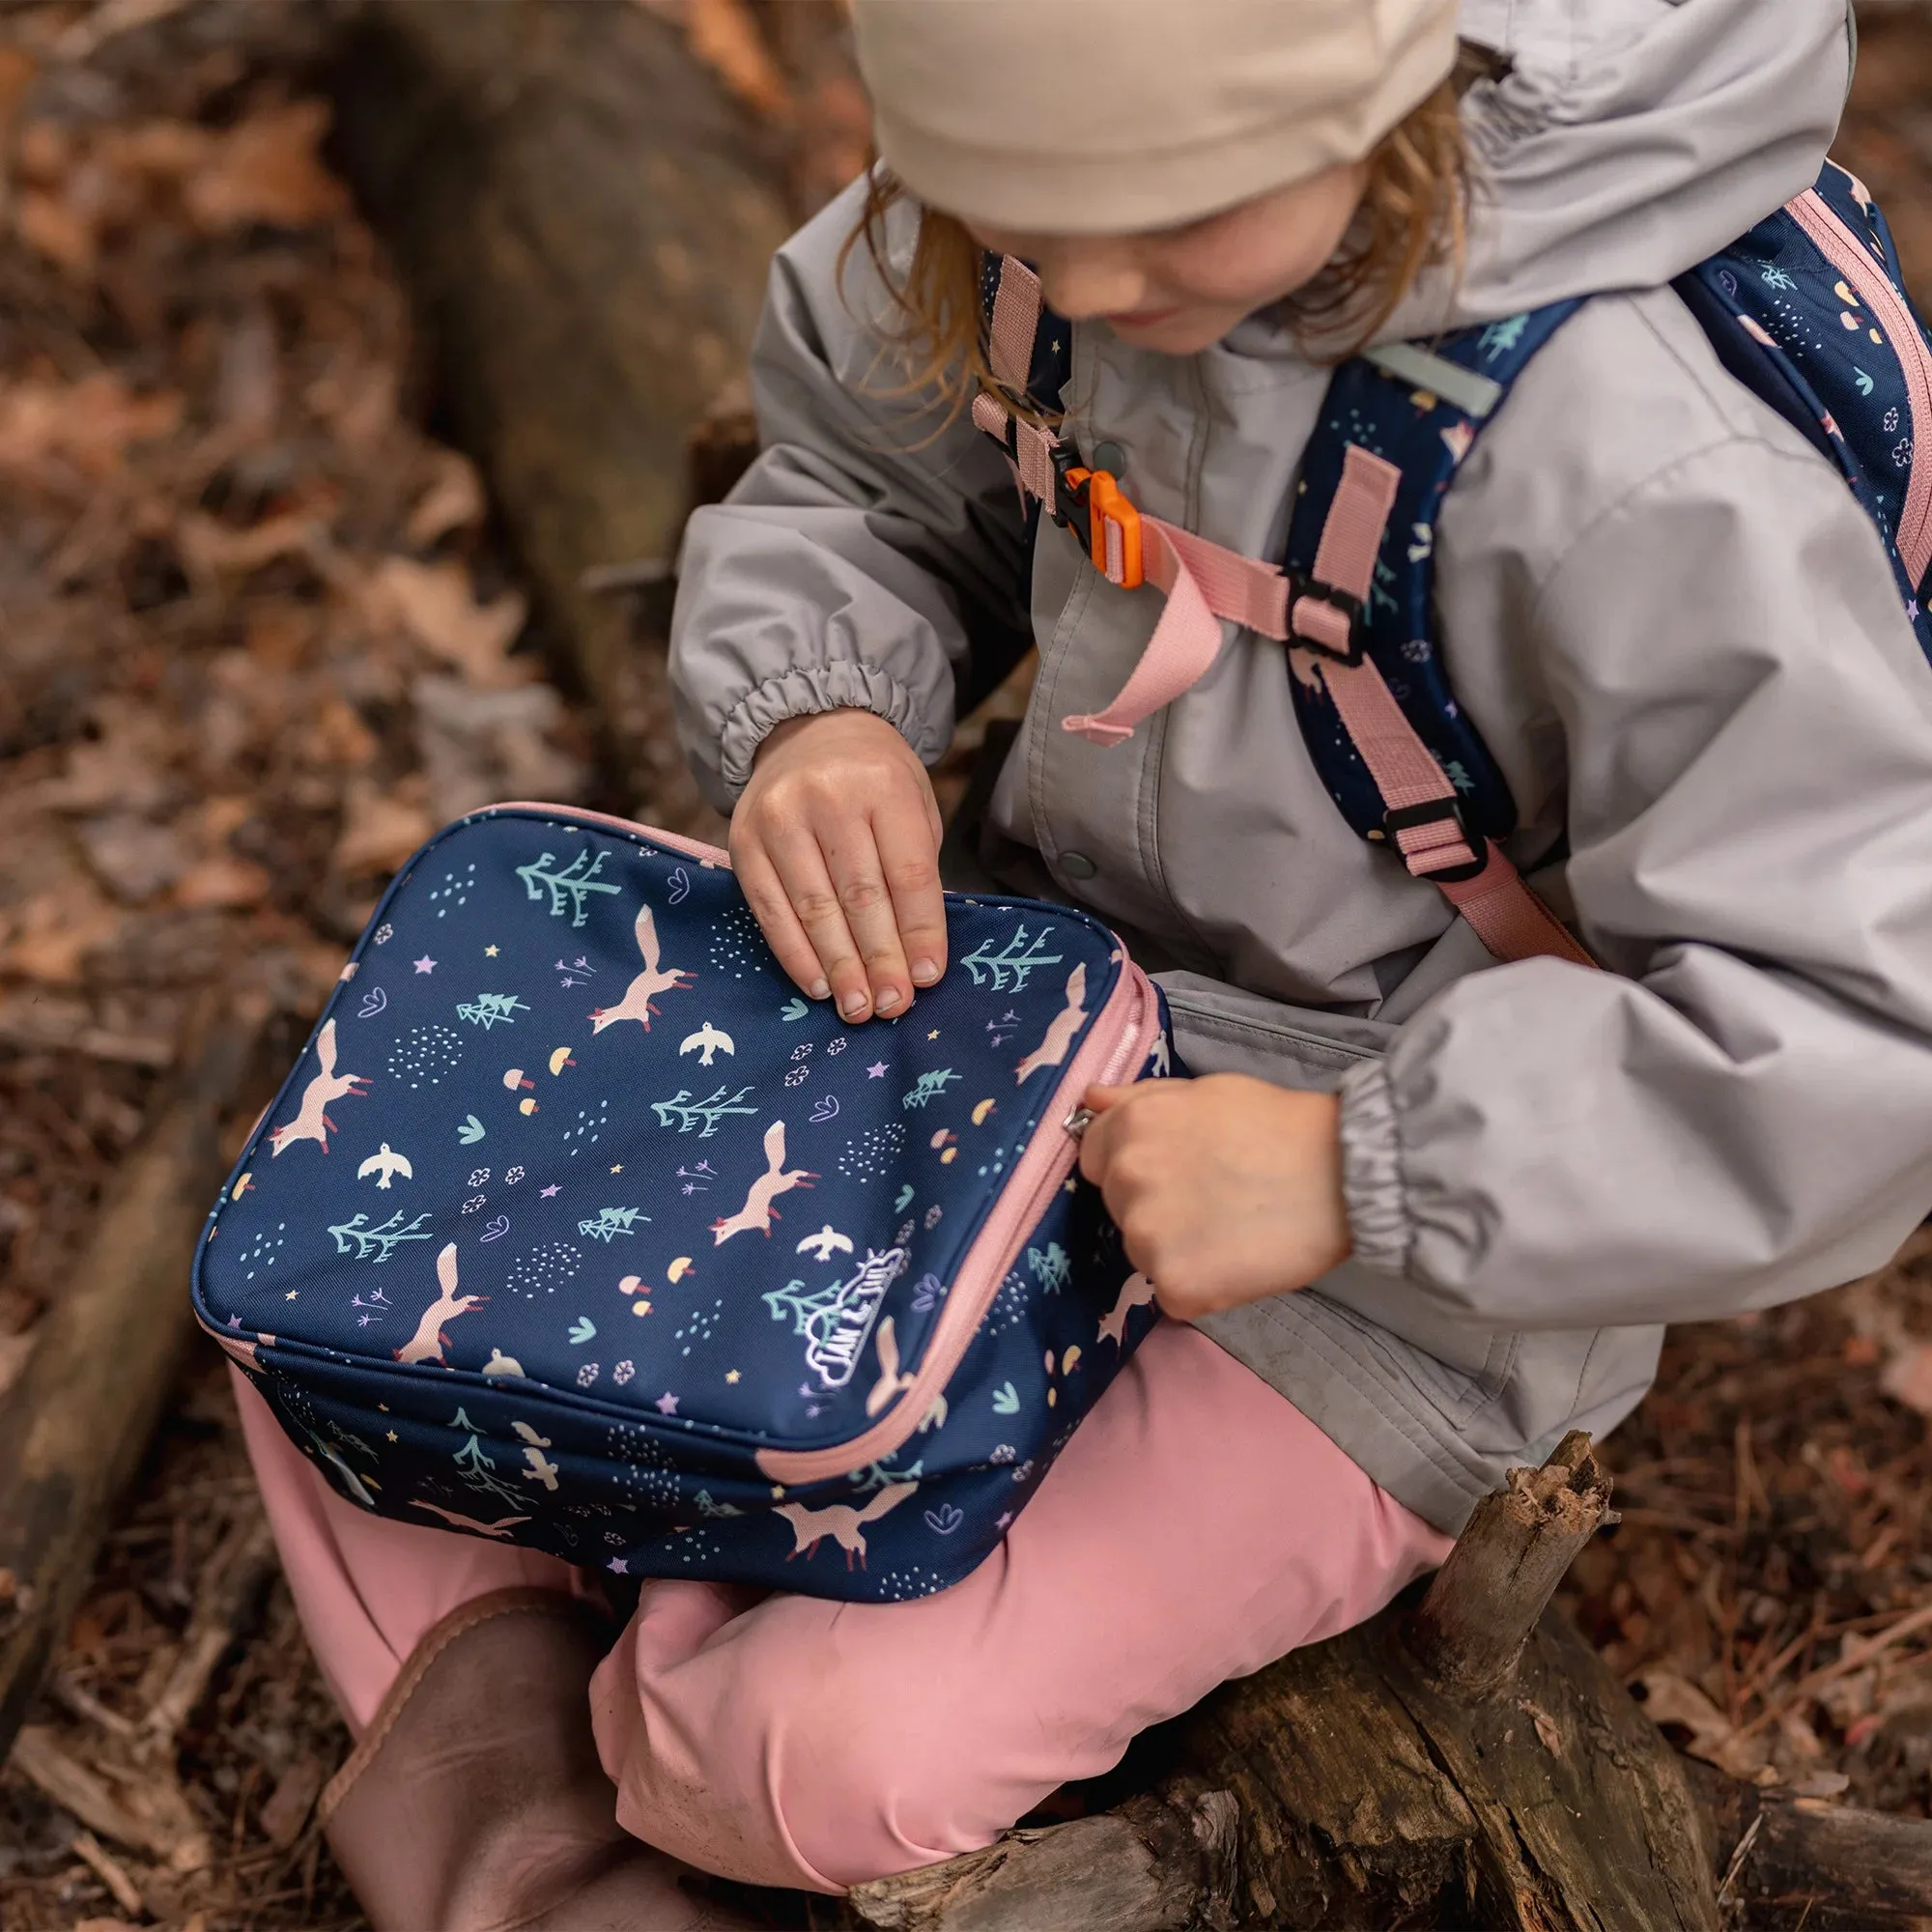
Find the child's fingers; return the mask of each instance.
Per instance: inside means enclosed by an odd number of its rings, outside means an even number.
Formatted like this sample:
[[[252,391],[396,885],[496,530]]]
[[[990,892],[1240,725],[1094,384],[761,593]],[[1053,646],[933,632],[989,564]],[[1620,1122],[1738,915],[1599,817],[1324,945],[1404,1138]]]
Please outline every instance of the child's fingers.
[[[765,938],[782,967],[809,997],[826,999],[831,990],[818,956],[798,919],[780,877],[760,844],[749,840],[732,852],[733,870]]]
[[[870,990],[865,969],[817,837],[810,825],[800,824],[773,834],[765,848],[792,909],[816,956],[841,1017],[851,1020],[863,1019],[870,1011]]]
[[[888,1017],[904,1010],[911,999],[911,981],[873,825],[868,817],[843,818],[821,833],[821,845],[844,921],[865,968],[865,992],[870,1009]],[[840,1011],[848,1019],[866,1017],[866,1009],[849,1009],[841,997]]]
[[[937,838],[923,814],[917,822],[904,810],[875,813],[873,827],[879,859],[890,895],[898,938],[913,984],[925,987],[939,980],[947,961],[945,908],[937,863]]]
[[[1122,1117],[1108,1110],[1112,1102],[1094,1107],[1095,1094],[1105,1095],[1116,1090],[1091,1089],[1082,1102],[1096,1115],[1081,1137],[1078,1161],[1082,1176],[1093,1184],[1104,1190]]]

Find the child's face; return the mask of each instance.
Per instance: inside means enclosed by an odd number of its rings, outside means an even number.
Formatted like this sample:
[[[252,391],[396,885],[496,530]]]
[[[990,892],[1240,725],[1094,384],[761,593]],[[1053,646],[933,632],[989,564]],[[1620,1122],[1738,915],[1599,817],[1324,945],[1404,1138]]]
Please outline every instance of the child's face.
[[[1049,306],[1070,320],[1099,320],[1129,345],[1176,355],[1193,355],[1216,343],[1244,317],[1304,286],[1337,250],[1361,201],[1367,175],[1365,163],[1340,165],[1181,228],[1120,237],[1038,236],[973,223],[968,228],[980,244],[994,253],[1020,256],[1037,267]]]

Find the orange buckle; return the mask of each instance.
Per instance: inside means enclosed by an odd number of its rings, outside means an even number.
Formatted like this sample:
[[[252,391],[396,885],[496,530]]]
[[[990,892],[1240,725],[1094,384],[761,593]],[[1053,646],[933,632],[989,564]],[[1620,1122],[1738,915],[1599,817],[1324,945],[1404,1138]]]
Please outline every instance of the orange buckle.
[[[1091,555],[1095,566],[1113,582],[1123,588],[1138,588],[1144,582],[1142,531],[1139,514],[1108,471],[1093,471],[1088,493],[1091,509]],[[1112,532],[1119,531],[1118,570],[1110,566],[1108,538]]]

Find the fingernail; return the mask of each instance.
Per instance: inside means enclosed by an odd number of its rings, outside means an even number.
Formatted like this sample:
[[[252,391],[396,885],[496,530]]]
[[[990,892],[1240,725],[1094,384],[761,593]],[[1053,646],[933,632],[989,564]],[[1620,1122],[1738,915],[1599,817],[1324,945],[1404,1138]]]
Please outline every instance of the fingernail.
[[[830,989],[828,981],[822,978],[811,982],[808,990],[810,997],[814,1000],[823,1000],[829,997]]]
[[[933,984],[940,976],[940,970],[936,963],[929,959],[922,959],[915,962],[911,969],[911,977],[917,984],[923,986]]]
[[[897,1008],[900,1003],[900,995],[896,989],[889,987],[879,994],[875,1002],[875,1009],[881,1013],[887,1013]]]
[[[867,999],[865,993],[856,991],[847,995],[840,1003],[840,1011],[846,1018],[854,1018],[864,1012],[867,1005]]]

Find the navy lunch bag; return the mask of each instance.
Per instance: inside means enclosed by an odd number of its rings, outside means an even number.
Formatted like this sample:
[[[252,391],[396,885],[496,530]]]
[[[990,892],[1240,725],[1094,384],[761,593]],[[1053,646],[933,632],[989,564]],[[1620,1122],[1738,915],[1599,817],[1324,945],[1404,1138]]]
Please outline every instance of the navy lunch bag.
[[[1098,1196],[1074,1171],[1085,1088],[1165,1073],[1171,1062],[1161,998],[1105,926],[1065,906],[948,895],[951,968],[902,1017],[852,1026],[798,995],[768,951],[721,851],[598,814],[535,805],[499,807],[458,821],[418,852],[387,891],[299,1062],[256,1129],[209,1218],[193,1269],[194,1309],[338,1495],[378,1516],[531,1546],[613,1577],[709,1577],[871,1602],[919,1597],[956,1582],[987,1555],[1155,1317],[1151,1285],[1131,1268]]]

